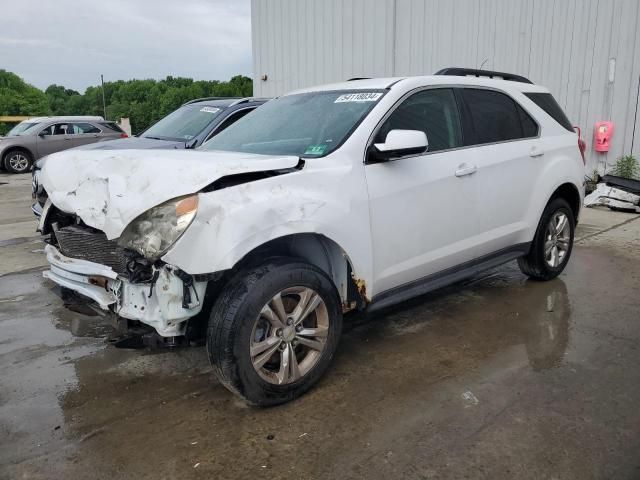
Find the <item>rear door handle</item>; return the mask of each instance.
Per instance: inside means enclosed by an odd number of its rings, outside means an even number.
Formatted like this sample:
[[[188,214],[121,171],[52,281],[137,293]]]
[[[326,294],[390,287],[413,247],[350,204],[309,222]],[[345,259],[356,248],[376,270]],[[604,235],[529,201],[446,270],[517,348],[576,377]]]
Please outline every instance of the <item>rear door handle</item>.
[[[461,164],[455,172],[455,177],[460,177],[470,175],[476,172],[477,170],[477,166],[473,165],[474,166],[469,166],[465,164]]]
[[[544,155],[545,152],[544,151],[541,147],[537,146],[533,146],[530,151],[530,156],[533,157],[538,157]]]

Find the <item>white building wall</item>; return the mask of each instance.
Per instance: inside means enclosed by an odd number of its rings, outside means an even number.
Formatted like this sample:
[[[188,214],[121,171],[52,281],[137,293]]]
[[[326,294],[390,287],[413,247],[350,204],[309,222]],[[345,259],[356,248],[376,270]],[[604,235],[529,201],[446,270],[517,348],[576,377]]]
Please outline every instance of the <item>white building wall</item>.
[[[631,153],[634,124],[638,123],[632,153],[640,157],[640,123],[636,106],[640,68],[640,0],[252,0],[254,95],[275,96],[296,88],[360,77],[400,76],[429,74],[447,66],[460,66],[518,73],[548,87],[574,123],[582,128],[589,146],[588,167],[611,165],[620,155]],[[598,120],[613,120],[616,127],[610,154],[598,154],[593,151],[593,126]],[[612,62],[616,67],[610,72]]]

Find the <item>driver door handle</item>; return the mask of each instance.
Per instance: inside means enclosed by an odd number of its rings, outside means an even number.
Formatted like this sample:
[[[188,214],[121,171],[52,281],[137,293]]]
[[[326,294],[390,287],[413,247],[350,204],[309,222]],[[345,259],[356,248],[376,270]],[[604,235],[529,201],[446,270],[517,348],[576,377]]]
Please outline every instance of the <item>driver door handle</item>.
[[[464,164],[459,165],[456,171],[455,172],[455,176],[457,177],[461,177],[473,174],[477,171],[477,166],[474,165],[470,166],[466,164],[462,163]]]

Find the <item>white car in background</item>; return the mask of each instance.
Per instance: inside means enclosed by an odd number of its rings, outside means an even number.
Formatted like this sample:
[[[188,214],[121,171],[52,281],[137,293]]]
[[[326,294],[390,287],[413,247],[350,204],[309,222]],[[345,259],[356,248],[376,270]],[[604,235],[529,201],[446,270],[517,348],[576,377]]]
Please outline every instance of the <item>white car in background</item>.
[[[51,235],[45,251],[51,267],[44,276],[126,319],[148,325],[166,339],[194,335],[200,325],[206,328],[207,350],[217,376],[225,386],[255,405],[272,405],[291,400],[308,390],[325,372],[338,345],[344,313],[357,309],[380,309],[516,258],[524,274],[545,281],[560,275],[569,260],[582,199],[584,171],[578,136],[547,89],[514,75],[449,68],[443,75],[359,80],[301,90],[273,100],[226,129],[198,151],[70,151],[50,156],[40,178],[50,196],[40,222],[41,233]]]

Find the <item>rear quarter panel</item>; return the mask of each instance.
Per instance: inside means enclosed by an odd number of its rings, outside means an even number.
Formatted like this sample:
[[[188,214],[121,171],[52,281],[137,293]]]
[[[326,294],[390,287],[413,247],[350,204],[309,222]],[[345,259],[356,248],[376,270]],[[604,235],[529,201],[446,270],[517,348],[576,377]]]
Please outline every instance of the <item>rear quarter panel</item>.
[[[529,227],[528,236],[529,240],[533,239],[542,213],[553,193],[562,185],[568,183],[575,186],[580,196],[580,206],[584,198],[584,180],[585,168],[577,144],[577,135],[568,132],[564,134],[545,138],[545,155],[540,160],[540,168],[534,180],[534,185],[532,197],[527,214]]]

